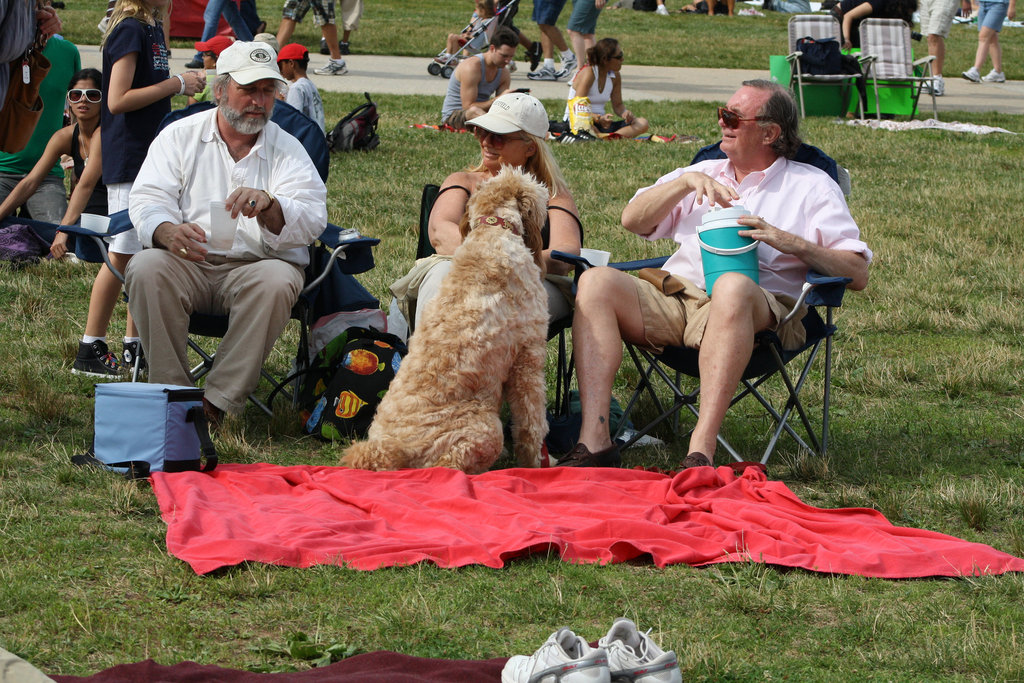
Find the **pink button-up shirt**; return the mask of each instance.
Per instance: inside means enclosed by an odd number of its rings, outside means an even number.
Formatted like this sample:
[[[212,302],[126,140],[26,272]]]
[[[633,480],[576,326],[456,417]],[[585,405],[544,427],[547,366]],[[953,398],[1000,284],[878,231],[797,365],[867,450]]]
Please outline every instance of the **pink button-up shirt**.
[[[674,171],[658,179],[655,185],[666,183],[689,171],[698,171],[735,190],[740,197],[734,204],[743,205],[751,215],[762,216],[769,224],[827,248],[861,253],[870,262],[873,253],[859,237],[859,230],[849,211],[839,186],[824,172],[812,166],[780,157],[766,170],[749,174],[740,184],[736,182],[734,169],[727,159],[706,161]],[[697,205],[693,192],[681,200],[645,239],[672,238],[679,246],[663,268],[704,288],[705,283],[696,231],[709,207],[707,203]],[[768,291],[798,297],[809,267],[796,256],[785,254],[763,243],[758,246],[760,286]],[[637,190],[635,198],[653,186]]]

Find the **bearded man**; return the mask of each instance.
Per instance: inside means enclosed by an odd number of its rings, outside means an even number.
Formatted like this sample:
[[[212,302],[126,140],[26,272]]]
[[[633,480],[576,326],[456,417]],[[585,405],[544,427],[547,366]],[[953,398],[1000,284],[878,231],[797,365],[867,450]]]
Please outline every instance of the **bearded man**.
[[[138,324],[152,382],[187,386],[192,383],[186,351],[189,317],[193,312],[230,315],[230,322],[206,382],[204,403],[208,419],[216,426],[225,412],[239,413],[258,382],[262,364],[287,323],[303,284],[309,246],[327,225],[326,188],[309,156],[298,141],[269,120],[276,96],[286,82],[279,72],[273,49],[261,42],[236,42],[221,53],[212,92],[218,107],[169,124],[153,142],[130,194],[129,213],[145,249],[134,258],[125,275],[130,309]]]

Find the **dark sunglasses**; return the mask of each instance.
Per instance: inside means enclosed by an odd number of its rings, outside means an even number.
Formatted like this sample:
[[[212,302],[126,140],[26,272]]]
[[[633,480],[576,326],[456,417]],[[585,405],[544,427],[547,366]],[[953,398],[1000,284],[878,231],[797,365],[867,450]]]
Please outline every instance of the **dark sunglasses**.
[[[200,54],[204,57],[208,57],[216,59],[217,58],[217,54],[211,51],[206,51]]]
[[[68,91],[67,96],[68,101],[72,103],[79,103],[84,97],[87,102],[94,103],[99,103],[103,97],[100,89],[72,89]]]
[[[624,54],[623,52],[619,52],[618,54],[612,56],[611,59],[620,60],[624,59]]]
[[[500,149],[504,147],[507,142],[516,140],[527,141],[530,139],[521,135],[511,134],[497,134],[475,126],[472,131],[479,141],[484,142],[489,136],[491,139],[491,143],[495,148]]]
[[[724,107],[718,107],[717,112],[718,116],[726,127],[733,130],[738,129],[741,123],[745,121],[761,121],[768,120],[767,117],[760,116],[748,118],[743,118],[736,112]]]

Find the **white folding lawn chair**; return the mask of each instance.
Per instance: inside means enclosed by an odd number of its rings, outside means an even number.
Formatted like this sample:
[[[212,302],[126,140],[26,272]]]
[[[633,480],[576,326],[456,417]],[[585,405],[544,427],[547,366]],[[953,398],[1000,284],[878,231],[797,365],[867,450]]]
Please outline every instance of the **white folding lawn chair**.
[[[896,88],[911,89],[913,104],[910,115],[911,120],[917,111],[918,101],[924,85],[933,86],[932,62],[936,57],[931,55],[916,60],[912,59],[910,26],[901,19],[887,19],[869,18],[860,23],[861,61],[865,68],[865,78],[870,78],[874,86],[876,117],[881,119],[881,108],[879,102],[879,88]],[[937,119],[937,111],[934,87],[930,87],[933,117]]]

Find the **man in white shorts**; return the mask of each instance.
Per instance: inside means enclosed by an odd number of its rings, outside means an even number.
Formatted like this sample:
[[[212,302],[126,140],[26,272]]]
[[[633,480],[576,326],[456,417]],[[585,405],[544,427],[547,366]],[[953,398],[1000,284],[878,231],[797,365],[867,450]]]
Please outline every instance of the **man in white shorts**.
[[[932,64],[932,70],[934,77],[933,86],[925,85],[925,93],[933,89],[935,97],[944,95],[944,80],[942,75],[945,55],[945,39],[949,33],[952,22],[959,4],[958,0],[920,0],[919,9],[921,33],[926,35],[928,53],[936,58]]]

